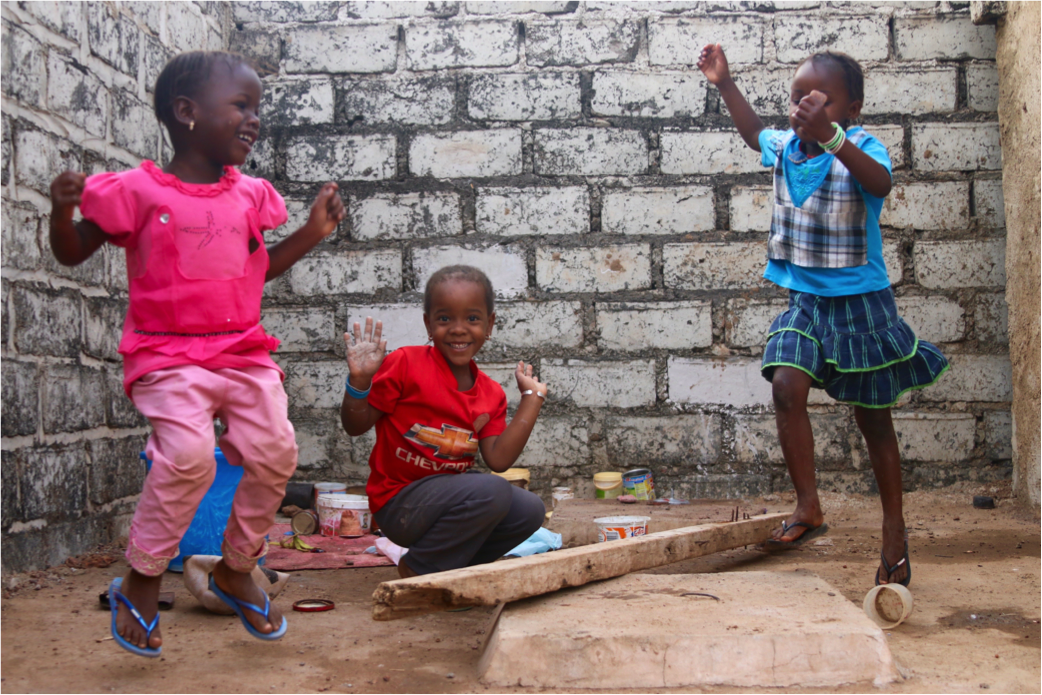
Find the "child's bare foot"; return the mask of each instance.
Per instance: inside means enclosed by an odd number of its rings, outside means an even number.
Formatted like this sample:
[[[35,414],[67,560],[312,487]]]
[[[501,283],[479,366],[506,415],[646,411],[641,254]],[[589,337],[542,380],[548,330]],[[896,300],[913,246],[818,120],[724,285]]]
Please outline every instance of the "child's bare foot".
[[[907,542],[906,530],[902,519],[892,523],[884,521],[883,532],[882,554],[886,565],[881,562],[877,571],[877,579],[879,584],[896,583],[907,583],[905,579],[909,577],[908,562],[901,562],[905,557]],[[892,571],[888,573],[886,566],[889,566]]]
[[[214,567],[212,573],[214,582],[221,591],[241,601],[247,602],[263,609],[267,598],[266,593],[254,582],[250,573],[243,573],[232,570],[221,560]],[[283,617],[281,611],[272,603],[267,620],[261,613],[247,609],[243,611],[247,621],[261,633],[266,634],[274,632],[282,625]]]
[[[161,586],[162,576],[146,576],[131,569],[123,579],[120,592],[138,611],[147,624],[151,623],[158,611],[158,600]],[[116,624],[118,633],[129,643],[142,648],[158,648],[162,646],[162,639],[158,625],[148,638],[147,631],[131,613],[128,607],[119,600]]]

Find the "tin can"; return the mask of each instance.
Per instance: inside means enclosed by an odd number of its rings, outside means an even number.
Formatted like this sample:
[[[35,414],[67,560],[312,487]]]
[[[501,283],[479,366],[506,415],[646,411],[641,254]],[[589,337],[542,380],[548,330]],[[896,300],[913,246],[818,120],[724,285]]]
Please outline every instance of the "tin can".
[[[302,536],[315,534],[317,532],[319,523],[317,514],[311,510],[302,510],[293,515],[291,522],[291,529],[298,535]]]
[[[643,500],[647,501],[655,499],[654,490],[654,485],[652,472],[646,468],[629,470],[623,474],[623,486],[625,494],[634,496],[638,500]]]

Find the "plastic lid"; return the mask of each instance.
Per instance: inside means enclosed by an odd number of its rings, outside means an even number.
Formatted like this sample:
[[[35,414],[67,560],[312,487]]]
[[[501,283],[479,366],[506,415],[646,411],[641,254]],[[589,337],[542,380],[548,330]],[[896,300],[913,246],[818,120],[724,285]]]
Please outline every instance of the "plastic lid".
[[[602,472],[598,473],[595,473],[593,477],[595,482],[616,482],[622,480],[622,473],[618,472]]]

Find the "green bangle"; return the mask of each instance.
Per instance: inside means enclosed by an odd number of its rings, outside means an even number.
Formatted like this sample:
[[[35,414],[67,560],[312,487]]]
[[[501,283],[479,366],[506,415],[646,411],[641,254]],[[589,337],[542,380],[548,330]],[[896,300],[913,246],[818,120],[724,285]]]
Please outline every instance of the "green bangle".
[[[822,149],[831,154],[835,152],[845,139],[845,132],[839,124],[834,122],[834,137],[827,142],[818,142]]]

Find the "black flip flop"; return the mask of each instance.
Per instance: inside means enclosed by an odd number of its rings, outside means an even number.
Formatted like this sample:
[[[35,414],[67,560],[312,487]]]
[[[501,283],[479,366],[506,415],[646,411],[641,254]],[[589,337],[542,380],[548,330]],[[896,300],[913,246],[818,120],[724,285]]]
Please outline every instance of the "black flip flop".
[[[906,539],[904,549],[904,557],[892,566],[887,563],[885,556],[881,550],[880,556],[883,567],[887,573],[888,581],[891,574],[903,565],[907,566],[907,575],[903,581],[895,582],[901,585],[907,587],[910,582],[912,574],[908,550],[908,544]],[[875,576],[875,585],[880,586],[878,567]]]
[[[828,529],[828,523],[823,523],[817,527],[805,522],[796,522],[788,524],[782,523],[783,536],[790,530],[797,527],[801,527],[807,529],[802,535],[791,541],[780,541],[772,538],[767,540],[765,544],[767,549],[776,550],[789,549],[801,546],[806,542],[824,534]]]

